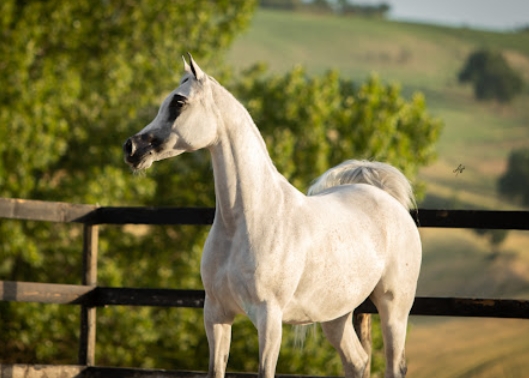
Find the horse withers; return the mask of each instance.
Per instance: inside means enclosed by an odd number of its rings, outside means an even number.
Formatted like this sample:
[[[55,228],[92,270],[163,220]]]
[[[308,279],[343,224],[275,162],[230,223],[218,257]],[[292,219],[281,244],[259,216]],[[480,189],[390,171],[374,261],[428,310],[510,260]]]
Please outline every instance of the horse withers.
[[[260,134],[247,110],[215,80],[205,74],[189,55],[189,64],[184,59],[185,73],[179,86],[166,97],[153,121],[124,143],[125,161],[134,169],[146,169],[156,161],[204,148],[211,152],[216,196],[216,215],[205,245],[201,265],[201,275],[206,294],[204,310],[204,320],[210,351],[209,376],[224,377],[229,353],[232,323],[237,314],[246,314],[257,328],[259,341],[259,376],[274,377],[282,336],[282,323],[295,324],[321,323],[324,333],[341,357],[346,377],[362,377],[369,359],[353,330],[352,311],[367,298],[371,298],[379,312],[385,347],[386,377],[404,377],[406,372],[404,348],[408,316],[414,299],[421,261],[421,243],[417,228],[408,211],[414,199],[409,182],[399,170],[385,163],[351,160],[329,170],[318,179],[306,195],[294,188],[275,168]]]

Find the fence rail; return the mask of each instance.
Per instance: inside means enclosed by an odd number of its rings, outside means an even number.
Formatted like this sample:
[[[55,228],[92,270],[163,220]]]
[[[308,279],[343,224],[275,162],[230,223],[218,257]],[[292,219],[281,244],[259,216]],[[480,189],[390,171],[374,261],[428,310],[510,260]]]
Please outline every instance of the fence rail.
[[[30,365],[24,364],[6,365],[0,363],[0,378],[47,378],[51,377],[68,378],[165,378],[206,378],[208,374],[204,372],[188,371],[178,371],[158,369],[125,368],[109,367],[94,367],[78,365]],[[258,378],[258,373],[253,373],[227,372],[224,378]],[[303,375],[298,375],[276,374],[275,378],[324,378],[315,376]]]
[[[89,225],[112,224],[118,225],[131,224],[160,225],[210,225],[213,221],[215,212],[214,208],[156,207],[100,207],[92,205],[86,205],[30,200],[0,198],[0,218],[45,221],[68,223],[81,223]],[[529,230],[529,211],[462,210],[446,210],[420,209],[409,212],[420,228],[467,228],[498,229]]]
[[[109,207],[29,200],[0,198],[0,218],[11,219],[83,224],[83,270],[82,285],[70,285],[46,283],[0,281],[0,300],[7,301],[49,303],[81,305],[81,331],[79,351],[79,364],[83,367],[81,376],[143,376],[179,376],[184,377],[203,376],[203,373],[179,372],[166,373],[137,369],[93,368],[95,352],[96,312],[97,307],[112,305],[180,307],[203,308],[205,293],[201,290],[97,287],[97,261],[98,225],[108,224],[187,225],[210,225],[214,218],[214,209],[208,208],[135,207]],[[477,298],[457,298],[417,297],[411,311],[411,315],[511,318],[529,319],[529,300]],[[469,228],[529,230],[529,211],[441,210],[419,209],[410,213],[419,227],[450,228]],[[0,378],[22,376],[12,373],[30,365],[0,365]],[[368,298],[355,312],[360,313],[376,313],[376,309]],[[251,376],[255,374],[230,374],[236,377]]]
[[[96,287],[85,285],[75,285],[8,281],[0,281],[0,300],[8,301],[83,305],[90,307],[102,307],[112,305],[202,308],[204,304],[205,291],[199,290],[136,288]],[[411,310],[410,315],[506,318],[529,319],[529,300],[520,300],[473,298],[417,297]],[[366,299],[357,309],[357,313],[377,313],[376,309],[370,300]]]

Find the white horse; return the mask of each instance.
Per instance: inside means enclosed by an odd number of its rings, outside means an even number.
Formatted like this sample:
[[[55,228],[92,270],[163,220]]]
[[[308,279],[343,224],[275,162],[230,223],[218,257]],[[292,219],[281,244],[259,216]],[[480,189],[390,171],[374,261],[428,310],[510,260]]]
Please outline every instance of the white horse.
[[[278,172],[270,158],[263,140],[249,113],[230,93],[211,77],[205,74],[189,55],[189,65],[184,58],[185,73],[178,87],[165,99],[153,121],[124,143],[125,160],[133,169],[147,169],[153,162],[205,147],[211,152],[216,194],[216,215],[203,252],[201,274],[206,294],[204,310],[205,325],[210,351],[209,377],[224,377],[228,358],[232,324],[237,314],[246,314],[257,328],[259,341],[259,377],[274,377],[282,336],[282,322],[295,325],[320,322],[327,338],[340,354],[346,377],[361,377],[369,360],[355,333],[352,324],[352,311],[369,296],[380,313],[386,356],[386,377],[403,377],[406,372],[404,349],[408,315],[414,299],[421,261],[421,243],[417,228],[408,211],[414,198],[408,180],[396,169],[386,164],[374,162],[348,161],[326,172],[312,187],[309,197],[298,191]]]

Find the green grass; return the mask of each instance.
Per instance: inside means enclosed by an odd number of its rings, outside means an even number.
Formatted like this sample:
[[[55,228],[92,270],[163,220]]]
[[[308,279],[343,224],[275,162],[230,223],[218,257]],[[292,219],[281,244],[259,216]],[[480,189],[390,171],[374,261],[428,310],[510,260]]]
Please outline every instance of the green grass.
[[[397,80],[409,85],[415,84],[422,87],[439,86],[455,81],[453,71],[458,69],[461,61],[475,47],[487,46],[529,55],[529,33],[519,34],[496,33],[372,19],[350,18],[264,10],[259,10],[254,19],[251,28],[235,42],[228,56],[229,61],[239,67],[243,67],[256,61],[267,61],[273,71],[282,71],[296,64],[307,65],[309,72],[320,73],[330,68],[339,69],[344,75],[360,78],[371,72],[376,71],[393,80]]]
[[[283,72],[298,64],[304,65],[310,74],[320,74],[329,69],[337,69],[345,77],[360,81],[375,71],[385,82],[399,82],[406,97],[417,91],[424,92],[430,113],[444,120],[445,126],[437,147],[439,159],[436,163],[421,170],[419,177],[428,186],[424,207],[453,206],[457,208],[512,209],[516,207],[498,198],[496,191],[496,180],[505,171],[507,157],[513,148],[529,147],[529,92],[509,105],[476,102],[470,87],[459,86],[456,77],[469,52],[479,47],[490,47],[502,50],[512,65],[523,73],[529,83],[529,33],[502,33],[370,19],[351,18],[259,10],[249,31],[237,40],[228,55],[228,62],[241,70],[259,61],[267,62],[272,72]],[[529,368],[529,329],[524,321],[415,318],[408,342],[411,377],[522,377]],[[529,232],[511,231],[501,248],[501,254],[492,260],[489,244],[469,230],[425,230],[421,231],[424,248],[423,266],[419,284],[419,295],[472,296],[503,298],[527,298],[529,294]],[[463,163],[465,170],[456,176],[453,170]]]

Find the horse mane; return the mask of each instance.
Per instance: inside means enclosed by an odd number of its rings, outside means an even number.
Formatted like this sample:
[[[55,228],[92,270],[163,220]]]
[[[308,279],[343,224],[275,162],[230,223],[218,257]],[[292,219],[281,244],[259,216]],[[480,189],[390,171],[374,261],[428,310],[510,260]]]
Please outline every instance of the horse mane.
[[[308,193],[310,195],[315,195],[322,192],[331,187],[360,183],[368,184],[379,188],[387,192],[400,202],[407,210],[416,206],[416,204],[411,185],[407,178],[396,168],[388,164],[380,162],[361,160],[347,160],[341,164],[328,170],[316,180],[310,187]]]

